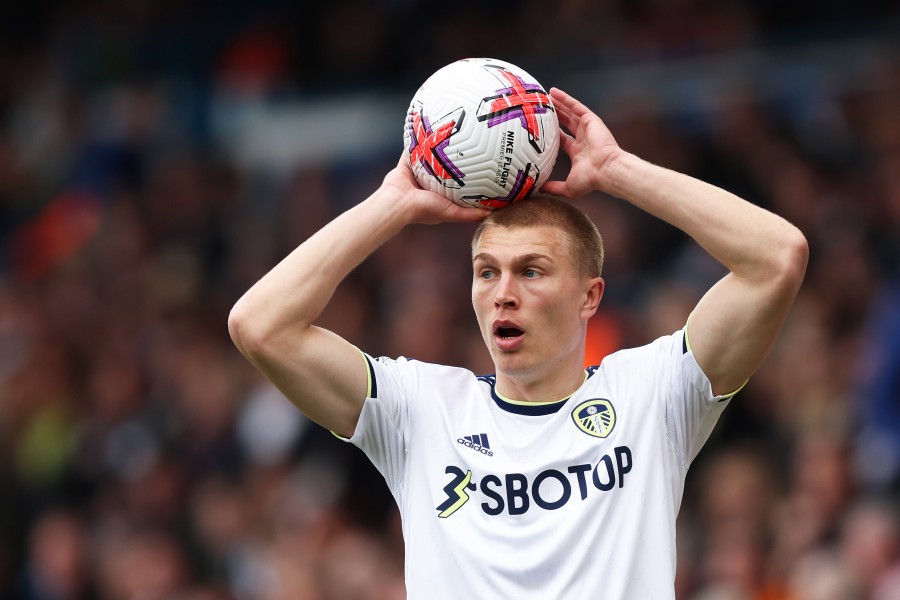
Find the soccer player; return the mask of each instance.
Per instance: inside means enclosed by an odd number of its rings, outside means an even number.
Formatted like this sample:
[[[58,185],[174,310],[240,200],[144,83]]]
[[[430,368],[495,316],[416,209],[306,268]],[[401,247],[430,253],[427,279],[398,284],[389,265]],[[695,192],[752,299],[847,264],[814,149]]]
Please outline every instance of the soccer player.
[[[551,91],[562,127],[561,149],[572,159],[566,180],[546,183],[542,191],[572,200],[596,189],[623,199],[686,232],[730,271],[701,298],[683,328],[642,347],[612,353],[597,367],[583,369],[586,328],[603,295],[601,238],[592,223],[568,201],[536,198],[492,213],[461,207],[418,187],[403,159],[369,198],[335,219],[292,252],[239,299],[230,316],[229,329],[238,348],[310,418],[361,448],[382,473],[401,511],[406,551],[406,586],[410,598],[673,598],[675,570],[675,524],[686,472],[727,403],[765,359],[794,300],[805,271],[808,251],[804,236],[785,220],[711,185],[646,162],[620,148],[602,120],[574,98],[557,89]],[[365,355],[348,341],[312,325],[343,278],[379,246],[410,223],[483,219],[473,241],[472,299],[477,320],[495,366],[495,375],[479,377],[461,368]]]

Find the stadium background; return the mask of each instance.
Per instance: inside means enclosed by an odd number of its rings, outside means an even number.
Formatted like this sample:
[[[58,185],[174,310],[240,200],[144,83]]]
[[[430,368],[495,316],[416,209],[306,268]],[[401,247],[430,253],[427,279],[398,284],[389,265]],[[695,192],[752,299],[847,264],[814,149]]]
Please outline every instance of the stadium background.
[[[324,223],[367,195],[397,158],[405,107],[419,83],[434,69],[463,56],[495,56],[520,64],[545,84],[566,88],[605,116],[622,146],[650,160],[713,181],[797,223],[811,242],[811,264],[796,306],[770,359],[728,410],[691,472],[679,521],[678,598],[692,600],[900,599],[900,531],[897,494],[900,477],[900,10],[893,1],[587,0],[426,3],[404,0],[247,3],[37,0],[4,5],[0,32],[0,598],[35,600],[401,599],[402,549],[397,518],[384,484],[360,453],[307,422],[258,376],[231,345],[225,326],[230,305],[269,267]],[[408,356],[491,371],[469,308],[468,226],[411,227],[385,246],[342,285],[320,322],[375,354]],[[607,242],[607,295],[591,328],[591,361],[618,346],[639,344],[680,327],[698,296],[721,271],[681,234],[616,200],[594,198],[580,204],[595,218]]]

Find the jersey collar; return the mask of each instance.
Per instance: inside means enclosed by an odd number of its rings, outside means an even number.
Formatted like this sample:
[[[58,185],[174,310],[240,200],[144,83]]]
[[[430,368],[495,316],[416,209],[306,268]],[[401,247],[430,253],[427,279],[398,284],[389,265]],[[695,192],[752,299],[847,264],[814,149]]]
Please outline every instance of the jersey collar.
[[[530,416],[541,416],[553,414],[559,411],[572,395],[556,401],[546,402],[531,402],[519,401],[506,398],[498,393],[496,389],[496,375],[478,377],[490,385],[492,400],[502,409],[511,413]],[[585,370],[584,380],[585,382],[594,371],[593,367]]]

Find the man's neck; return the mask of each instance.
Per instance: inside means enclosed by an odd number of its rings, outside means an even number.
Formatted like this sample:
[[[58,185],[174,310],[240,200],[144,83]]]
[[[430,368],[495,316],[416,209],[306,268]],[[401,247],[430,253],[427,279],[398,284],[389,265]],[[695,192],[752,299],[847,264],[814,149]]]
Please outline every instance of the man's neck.
[[[556,376],[551,378],[546,377],[531,379],[515,374],[507,374],[498,371],[496,375],[496,391],[500,396],[513,401],[542,403],[554,402],[566,399],[577,391],[586,380],[586,371],[579,365],[574,365],[563,370],[557,371]]]

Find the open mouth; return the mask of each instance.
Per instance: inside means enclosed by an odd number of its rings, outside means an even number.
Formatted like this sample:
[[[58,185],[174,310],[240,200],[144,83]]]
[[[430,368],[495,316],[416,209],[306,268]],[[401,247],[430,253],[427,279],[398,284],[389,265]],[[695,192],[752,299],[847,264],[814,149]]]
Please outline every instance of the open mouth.
[[[511,321],[498,319],[493,324],[492,329],[495,341],[501,349],[510,350],[519,346],[525,335],[525,331],[519,328],[517,324]]]
[[[518,337],[524,334],[523,331],[515,327],[507,327],[504,326],[495,328],[495,335],[496,335],[504,339],[509,339]]]
[[[502,352],[512,352],[521,349],[526,338],[526,334],[524,330],[520,329],[513,321],[498,319],[492,324],[493,340],[493,346],[498,350]]]

